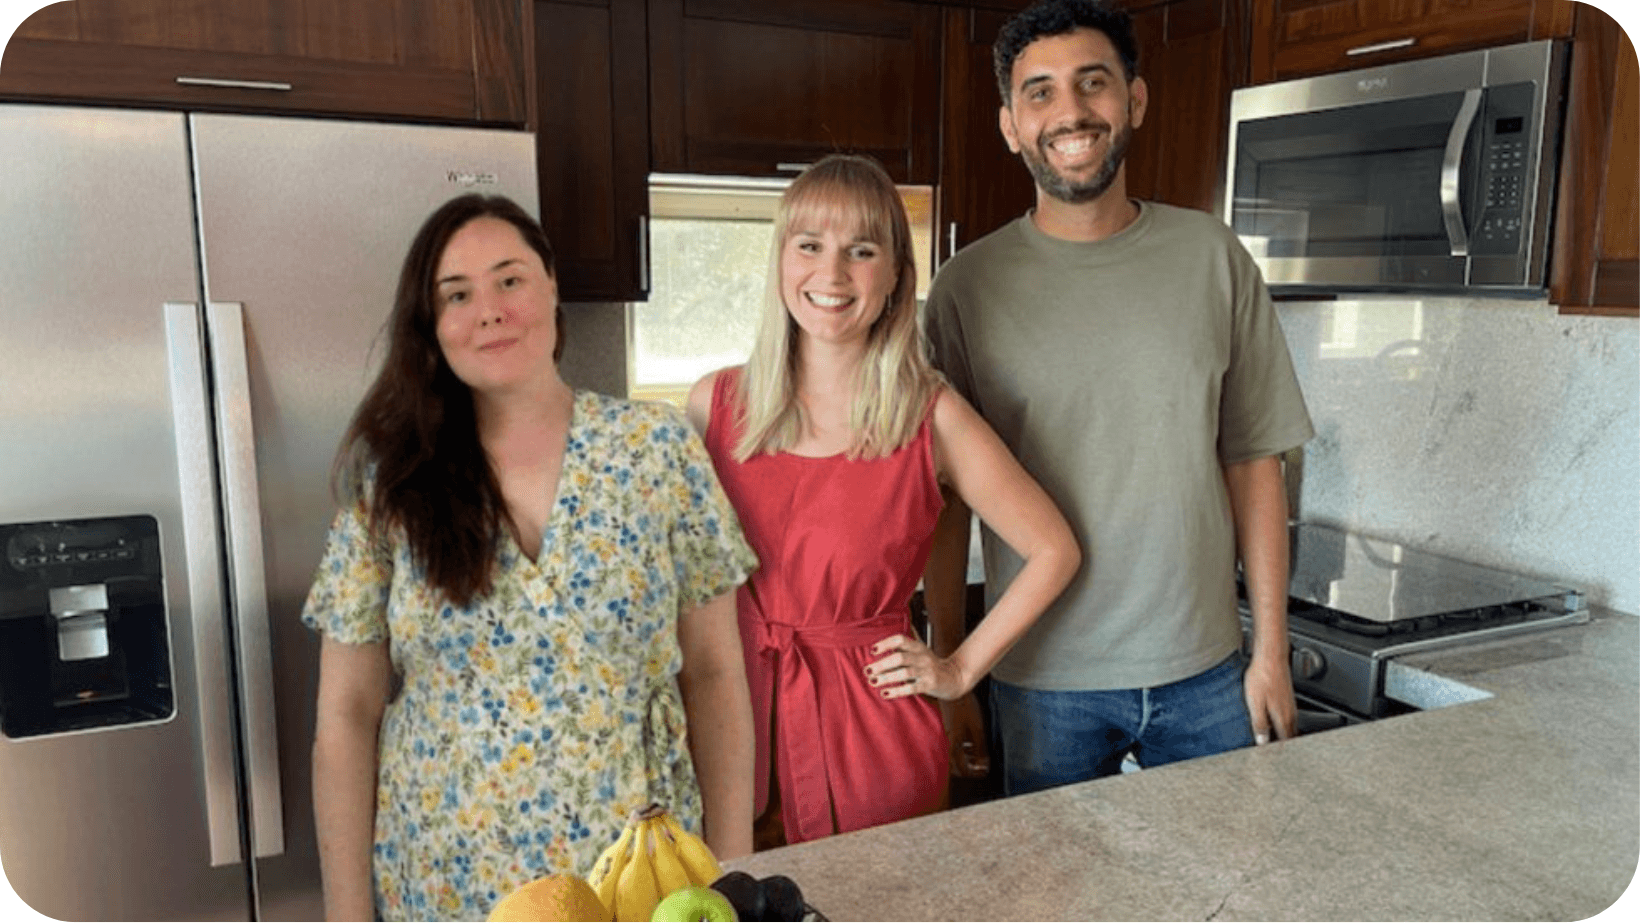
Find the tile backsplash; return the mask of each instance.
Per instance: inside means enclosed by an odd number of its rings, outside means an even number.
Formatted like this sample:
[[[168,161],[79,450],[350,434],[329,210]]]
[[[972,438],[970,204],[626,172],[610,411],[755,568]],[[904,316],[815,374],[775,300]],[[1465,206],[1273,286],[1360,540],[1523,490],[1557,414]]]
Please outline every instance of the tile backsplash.
[[[1297,513],[1302,519],[1347,528],[1440,554],[1554,580],[1584,591],[1589,601],[1640,614],[1640,325],[1631,318],[1561,316],[1543,300],[1381,298],[1330,302],[1285,302],[1277,306],[1318,435],[1304,449]]]

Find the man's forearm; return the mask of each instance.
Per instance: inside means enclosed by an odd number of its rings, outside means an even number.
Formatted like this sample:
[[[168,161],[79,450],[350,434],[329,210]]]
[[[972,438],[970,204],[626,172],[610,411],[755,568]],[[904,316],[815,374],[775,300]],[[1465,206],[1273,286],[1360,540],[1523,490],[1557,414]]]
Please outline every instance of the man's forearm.
[[[924,573],[923,592],[930,632],[929,646],[939,657],[949,657],[966,637],[967,563],[971,529],[971,514],[969,509],[954,492],[946,488],[942,493],[946,503],[935,529],[932,547]]]
[[[1279,456],[1268,456],[1224,467],[1225,476],[1232,507],[1237,545],[1253,621],[1253,657],[1287,659],[1286,607],[1288,591],[1289,547],[1286,497]]]

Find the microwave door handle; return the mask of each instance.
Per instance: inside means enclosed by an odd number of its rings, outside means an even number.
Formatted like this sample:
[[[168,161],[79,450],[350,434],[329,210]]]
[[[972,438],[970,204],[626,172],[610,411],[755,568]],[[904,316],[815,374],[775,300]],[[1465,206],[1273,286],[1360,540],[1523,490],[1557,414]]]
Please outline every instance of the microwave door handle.
[[[1462,158],[1466,142],[1480,107],[1483,90],[1477,88],[1466,91],[1458,113],[1449,132],[1445,149],[1441,173],[1440,189],[1442,210],[1452,257],[1467,257],[1469,253],[1469,241],[1460,199]]]

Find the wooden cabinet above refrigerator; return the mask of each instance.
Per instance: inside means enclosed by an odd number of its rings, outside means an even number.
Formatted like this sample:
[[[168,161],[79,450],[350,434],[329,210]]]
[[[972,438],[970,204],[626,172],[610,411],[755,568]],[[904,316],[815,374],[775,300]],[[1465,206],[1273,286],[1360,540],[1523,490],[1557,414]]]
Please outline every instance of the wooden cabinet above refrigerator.
[[[75,0],[42,8],[19,26],[0,63],[0,97],[126,103],[196,109],[337,114],[523,126],[528,120],[525,0],[380,0],[336,3],[295,0],[203,0],[184,4],[161,0]]]

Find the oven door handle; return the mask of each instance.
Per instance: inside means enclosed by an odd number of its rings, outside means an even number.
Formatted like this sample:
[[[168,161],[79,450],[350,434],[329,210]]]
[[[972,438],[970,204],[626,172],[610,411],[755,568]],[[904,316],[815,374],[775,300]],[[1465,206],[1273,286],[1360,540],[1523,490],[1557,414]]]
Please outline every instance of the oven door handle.
[[[1460,201],[1462,160],[1465,145],[1480,107],[1483,89],[1476,88],[1466,91],[1458,112],[1449,132],[1445,148],[1441,172],[1440,190],[1442,210],[1452,257],[1467,257],[1469,253],[1469,239]]]

